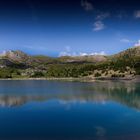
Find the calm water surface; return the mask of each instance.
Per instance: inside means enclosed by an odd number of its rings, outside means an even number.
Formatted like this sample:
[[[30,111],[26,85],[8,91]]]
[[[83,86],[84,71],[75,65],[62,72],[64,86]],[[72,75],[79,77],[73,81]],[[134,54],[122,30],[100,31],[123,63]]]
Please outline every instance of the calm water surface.
[[[124,82],[101,82],[89,83],[71,82],[49,81],[0,81],[0,140],[140,140],[140,83]]]

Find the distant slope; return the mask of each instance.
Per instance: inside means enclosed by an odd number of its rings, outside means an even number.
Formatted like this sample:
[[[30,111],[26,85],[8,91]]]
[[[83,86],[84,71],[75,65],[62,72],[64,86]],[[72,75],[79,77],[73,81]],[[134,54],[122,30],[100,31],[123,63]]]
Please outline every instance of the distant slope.
[[[124,57],[122,58],[127,57],[125,58],[130,57],[140,57],[140,46],[136,47],[133,47],[121,52],[111,56],[109,57],[114,58],[119,58],[122,57],[120,58]]]
[[[80,62],[78,63],[82,62],[93,63],[103,62],[107,60],[107,57],[106,56],[98,55],[88,55],[86,56],[76,56],[74,57],[66,56],[58,58],[61,62],[70,63],[75,63],[78,62],[76,63]]]

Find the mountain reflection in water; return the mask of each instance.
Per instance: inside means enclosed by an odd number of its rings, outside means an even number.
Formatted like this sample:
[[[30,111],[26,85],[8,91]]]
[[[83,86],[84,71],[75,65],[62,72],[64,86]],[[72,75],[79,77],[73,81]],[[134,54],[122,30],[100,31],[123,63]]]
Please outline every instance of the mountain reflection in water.
[[[45,90],[41,91],[35,89],[37,88],[32,87],[32,90],[30,90],[31,86],[30,85],[28,86],[29,90],[28,92],[28,88],[24,93],[24,90],[17,90],[15,94],[14,92],[10,93],[6,88],[6,85],[2,87],[1,85],[0,89],[3,88],[3,90],[0,90],[0,106],[6,107],[5,106],[9,107],[20,106],[25,104],[29,102],[46,102],[50,100],[57,100],[62,101],[66,103],[73,101],[78,102],[93,102],[104,103],[108,101],[110,101],[117,102],[122,104],[133,108],[140,109],[140,88],[139,83],[125,82],[115,82],[107,81],[109,82],[105,82],[85,83],[78,83],[74,82],[66,83],[69,85],[67,87],[59,87],[60,85],[59,84],[64,84],[63,82],[58,84],[58,90],[58,94],[57,91],[57,85],[55,88],[55,92],[51,93],[48,88],[50,88],[48,83],[46,83],[46,85],[41,85],[41,89],[45,86]],[[12,88],[13,90],[13,86],[8,86],[8,88]],[[59,89],[63,88],[61,92]],[[24,87],[27,88],[27,85]],[[74,88],[74,90],[71,89]],[[20,83],[23,84],[25,83]]]
[[[115,82],[107,81],[88,83],[77,82],[47,81],[43,81],[0,81],[0,140],[139,140],[140,138],[140,86],[138,82],[125,81],[121,82]]]

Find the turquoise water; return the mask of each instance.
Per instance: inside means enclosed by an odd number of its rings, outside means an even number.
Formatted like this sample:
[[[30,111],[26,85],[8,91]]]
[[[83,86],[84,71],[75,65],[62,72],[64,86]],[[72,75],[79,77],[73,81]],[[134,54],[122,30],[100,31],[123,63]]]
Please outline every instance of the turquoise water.
[[[139,140],[140,138],[140,83],[124,82],[101,82],[89,83],[71,82],[49,81],[0,81],[0,140]]]

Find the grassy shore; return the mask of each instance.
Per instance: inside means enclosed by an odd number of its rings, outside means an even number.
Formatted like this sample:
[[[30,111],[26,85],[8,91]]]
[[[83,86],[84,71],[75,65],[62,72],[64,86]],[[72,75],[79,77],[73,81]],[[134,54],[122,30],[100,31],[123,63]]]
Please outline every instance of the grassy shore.
[[[48,80],[52,81],[50,80],[55,81],[71,81],[84,82],[88,82],[103,81],[108,81],[106,80],[113,81],[135,81],[140,82],[140,76],[138,75],[131,77],[119,77],[113,78],[115,77],[100,77],[96,78],[94,77],[89,77],[75,78],[72,77],[68,78],[52,78],[54,77],[50,78],[12,78],[0,79],[1,80],[46,80],[50,81]]]

